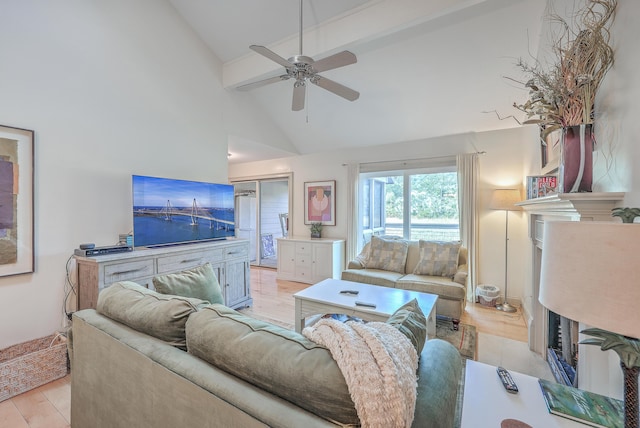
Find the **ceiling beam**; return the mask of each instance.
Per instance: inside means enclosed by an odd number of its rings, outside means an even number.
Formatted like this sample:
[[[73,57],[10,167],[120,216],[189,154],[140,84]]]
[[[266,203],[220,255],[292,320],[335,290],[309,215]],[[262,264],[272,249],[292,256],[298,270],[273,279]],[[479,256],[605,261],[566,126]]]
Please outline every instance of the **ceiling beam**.
[[[373,0],[369,3],[303,32],[304,55],[313,57],[317,60],[330,54],[346,49],[354,49],[359,45],[371,43],[412,27],[449,15],[454,16],[456,12],[486,3],[494,3],[499,0]],[[246,55],[223,65],[223,87],[234,88],[240,85],[275,75],[282,72],[282,67],[258,54],[251,52]],[[299,53],[299,37],[297,34],[267,47],[282,57],[287,58]]]

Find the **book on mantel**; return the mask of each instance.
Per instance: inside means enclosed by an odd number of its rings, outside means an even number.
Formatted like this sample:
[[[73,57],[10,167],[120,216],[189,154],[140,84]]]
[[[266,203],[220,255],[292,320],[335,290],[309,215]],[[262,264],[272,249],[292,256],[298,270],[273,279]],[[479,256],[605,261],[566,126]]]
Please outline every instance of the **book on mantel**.
[[[539,383],[542,390],[542,393],[550,413],[577,421],[590,426],[608,428],[624,428],[624,403],[620,400],[615,399],[602,395],[560,384],[542,379],[539,379]]]

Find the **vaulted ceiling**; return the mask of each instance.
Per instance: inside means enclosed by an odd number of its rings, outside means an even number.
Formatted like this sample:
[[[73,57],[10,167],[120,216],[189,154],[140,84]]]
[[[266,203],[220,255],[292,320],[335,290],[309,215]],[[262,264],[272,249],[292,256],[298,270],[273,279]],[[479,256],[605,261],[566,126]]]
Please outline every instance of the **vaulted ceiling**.
[[[235,89],[240,85],[283,74],[285,68],[248,49],[251,44],[264,45],[285,59],[299,54],[299,0],[169,0],[223,64],[223,85],[233,97],[250,102],[281,136],[277,140],[244,135],[239,127],[229,129],[230,162],[241,162],[345,148],[427,139],[444,135],[500,129],[519,125],[512,119],[501,119],[497,116],[519,115],[511,104],[526,97],[526,90],[505,77],[520,78],[514,64],[518,58],[529,58],[537,52],[546,0],[303,0],[303,54],[317,60],[343,50],[349,50],[357,56],[357,63],[320,74],[360,92],[360,98],[353,103],[313,85],[308,85],[305,109],[297,112],[290,110],[294,80],[281,81],[243,93]]]

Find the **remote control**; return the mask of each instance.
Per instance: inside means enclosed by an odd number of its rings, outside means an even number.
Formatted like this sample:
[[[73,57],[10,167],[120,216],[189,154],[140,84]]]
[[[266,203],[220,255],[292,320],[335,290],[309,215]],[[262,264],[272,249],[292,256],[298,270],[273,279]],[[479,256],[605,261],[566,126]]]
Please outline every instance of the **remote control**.
[[[364,302],[358,301],[357,301],[356,300],[355,305],[360,306],[374,308],[377,306],[373,303]]]
[[[341,294],[358,295],[359,293],[359,291],[355,290],[341,290],[340,292]]]
[[[511,375],[507,370],[502,367],[497,367],[497,372],[500,379],[507,392],[514,394],[518,394],[518,388]]]

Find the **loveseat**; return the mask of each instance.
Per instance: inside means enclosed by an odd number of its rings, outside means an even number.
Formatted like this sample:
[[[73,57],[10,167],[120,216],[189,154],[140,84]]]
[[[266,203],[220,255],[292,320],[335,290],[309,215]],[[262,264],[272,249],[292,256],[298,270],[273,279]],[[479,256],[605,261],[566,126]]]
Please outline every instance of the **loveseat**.
[[[79,311],[73,314],[73,350],[71,392],[71,423],[74,428],[198,427],[317,427],[358,426],[358,420],[343,377],[327,349],[312,342],[296,332],[248,317],[222,305],[191,298],[160,294],[133,283],[124,282],[113,285],[100,292],[97,308]],[[426,342],[422,351],[418,371],[418,385],[414,427],[453,427],[457,393],[461,370],[461,361],[456,349],[445,341],[433,339]]]
[[[439,295],[436,306],[436,315],[452,319],[456,329],[466,304],[467,262],[467,249],[456,242],[412,241],[391,237],[381,237],[373,236],[356,258],[348,263],[347,269],[342,272],[341,279],[351,281]]]

